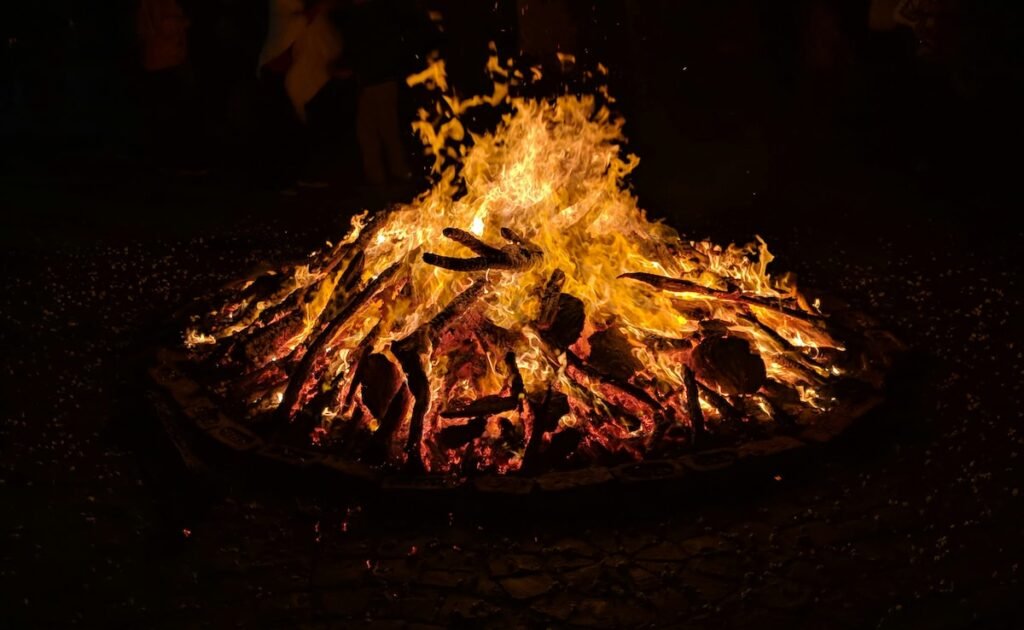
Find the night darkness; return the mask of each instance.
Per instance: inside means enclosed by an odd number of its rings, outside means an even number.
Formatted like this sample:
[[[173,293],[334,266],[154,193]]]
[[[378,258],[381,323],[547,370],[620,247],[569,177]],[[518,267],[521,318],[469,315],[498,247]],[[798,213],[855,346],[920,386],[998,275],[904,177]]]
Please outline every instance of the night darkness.
[[[482,2],[382,0],[49,0],[0,6],[0,241],[2,248],[0,436],[0,627],[346,627],[1015,628],[1023,626],[1022,344],[1019,207],[1024,15],[1016,2],[956,0],[608,0],[501,0]],[[594,88],[579,69],[603,65],[630,150],[642,159],[628,181],[642,208],[689,238],[741,243],[763,236],[781,270],[877,319],[907,347],[887,374],[884,403],[831,442],[757,465],[697,477],[516,495],[380,489],[284,463],[270,464],[175,432],[160,409],[148,371],[159,347],[181,331],[171,315],[253,267],[284,264],[343,236],[353,215],[408,201],[429,186],[431,162],[408,126],[430,99],[404,82],[437,50],[459,95],[487,92],[488,43],[503,56],[543,68],[543,79],[519,92],[540,99]],[[499,117],[483,110],[466,121],[482,132]],[[565,69],[557,52],[573,53],[577,70]]]

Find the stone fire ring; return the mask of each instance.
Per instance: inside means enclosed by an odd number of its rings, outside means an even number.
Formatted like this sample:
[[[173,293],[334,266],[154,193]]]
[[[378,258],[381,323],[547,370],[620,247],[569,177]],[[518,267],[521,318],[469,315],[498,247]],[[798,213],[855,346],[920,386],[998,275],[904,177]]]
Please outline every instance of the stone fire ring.
[[[698,451],[670,459],[654,459],[614,466],[595,466],[575,470],[548,472],[532,476],[485,474],[466,478],[425,474],[409,476],[306,448],[278,444],[264,439],[224,413],[200,384],[187,375],[185,352],[162,347],[149,371],[152,382],[149,398],[165,430],[187,468],[197,470],[207,468],[196,454],[197,440],[214,444],[246,456],[303,470],[331,474],[384,491],[471,492],[501,495],[522,495],[568,491],[587,487],[619,485],[627,487],[661,481],[685,482],[749,470],[761,470],[779,464],[796,454],[831,441],[883,402],[881,395],[872,394],[850,403],[791,435],[780,435],[735,446]]]

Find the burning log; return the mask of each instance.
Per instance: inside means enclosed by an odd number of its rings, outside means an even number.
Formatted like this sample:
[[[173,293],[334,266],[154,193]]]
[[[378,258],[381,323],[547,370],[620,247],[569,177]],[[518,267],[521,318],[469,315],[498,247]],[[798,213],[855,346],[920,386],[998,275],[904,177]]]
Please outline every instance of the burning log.
[[[544,435],[556,429],[561,418],[570,413],[570,406],[566,395],[549,388],[542,397],[530,395],[530,408],[533,413],[533,426],[524,452],[522,469],[525,473],[534,470],[537,464],[537,459],[542,447]]]
[[[704,384],[698,381],[697,384],[700,393],[708,403],[718,411],[723,421],[730,422],[738,422],[742,420],[742,414],[723,396]]]
[[[404,449],[409,467],[415,470],[422,470],[423,464],[420,448],[423,437],[423,420],[430,403],[430,389],[424,366],[420,348],[410,345],[394,352],[399,361],[406,375],[406,383],[413,400],[412,409],[409,419],[409,432]]]
[[[423,464],[420,452],[420,445],[423,439],[423,421],[430,402],[430,389],[424,365],[424,356],[431,346],[431,338],[472,305],[482,291],[485,281],[479,278],[467,289],[458,295],[432,319],[405,338],[393,345],[393,351],[405,372],[408,386],[414,401],[411,415],[409,417],[409,433],[405,448],[408,464],[413,467],[421,468]]]
[[[441,232],[444,236],[461,244],[480,256],[494,258],[500,258],[504,253],[499,249],[488,245],[469,232],[458,228],[448,227]]]
[[[566,374],[581,387],[587,390],[597,389],[606,402],[626,412],[647,420],[646,429],[651,430],[664,416],[664,410],[659,403],[645,391],[612,375],[604,374],[586,363],[571,351],[566,350],[567,365]]]
[[[588,339],[591,349],[587,362],[603,373],[613,376],[622,381],[626,381],[642,369],[642,364],[632,353],[633,348],[625,334],[616,326],[593,334]]]
[[[472,272],[490,269],[509,269],[513,267],[511,261],[501,258],[479,257],[465,259],[461,258],[449,257],[426,252],[422,255],[422,259],[425,263],[454,271],[467,272]]]
[[[684,380],[686,408],[694,433],[695,441],[701,438],[705,432],[705,428],[703,412],[700,406],[698,385],[693,370],[685,365],[683,369]]]
[[[470,272],[488,269],[524,269],[541,255],[541,250],[511,230],[503,229],[501,235],[514,244],[500,249],[488,245],[467,231],[451,227],[443,229],[443,235],[463,245],[479,256],[472,258],[459,258],[439,255],[427,252],[422,255],[422,260],[428,264],[455,271]]]
[[[525,392],[525,388],[521,373],[520,373],[514,352],[510,351],[505,354],[504,361],[510,377],[510,388],[512,397],[519,399]]]
[[[643,339],[646,345],[651,348],[658,351],[676,352],[690,350],[698,341],[692,337],[683,338],[667,337],[652,333],[644,334]]]
[[[427,326],[428,334],[433,335],[445,328],[450,322],[458,317],[468,309],[476,300],[480,296],[486,284],[485,279],[477,279],[469,287],[454,298],[449,304],[430,320]]]
[[[379,420],[378,429],[373,433],[367,448],[368,459],[378,462],[387,461],[390,456],[393,437],[395,433],[409,413],[411,408],[414,404],[414,396],[407,384],[403,382],[389,404],[383,416]]]
[[[792,429],[796,424],[794,419],[776,404],[766,395],[758,394],[755,397],[761,404],[765,412],[771,420],[785,429]]]
[[[518,407],[519,403],[518,397],[490,395],[481,398],[464,405],[446,409],[439,414],[443,418],[454,418],[485,417],[514,410]]]
[[[317,364],[323,349],[332,341],[342,325],[346,323],[351,315],[376,295],[398,270],[400,265],[396,262],[367,284],[325,328],[309,347],[290,381],[279,410],[284,420],[290,420],[298,410],[302,402],[303,390],[310,386],[308,384],[317,369]]]
[[[779,366],[797,373],[809,384],[817,386],[822,386],[826,384],[826,380],[812,367],[807,365],[802,361],[786,353],[773,355],[770,359]]]
[[[791,343],[772,328],[764,323],[752,313],[748,312],[737,314],[737,318],[754,326],[770,338],[779,348],[780,354],[784,356],[785,365],[792,367],[806,376],[819,385],[824,382],[821,378],[816,361]],[[776,357],[777,362],[783,363]]]
[[[550,326],[545,330],[540,330],[542,338],[556,348],[567,348],[578,340],[584,328],[585,322],[584,304],[580,299],[566,293],[559,293],[554,318]]]
[[[501,236],[508,241],[518,246],[525,251],[527,256],[534,257],[540,257],[544,252],[536,245],[519,234],[513,229],[506,227],[501,227],[500,232]]]
[[[556,269],[552,273],[542,290],[540,299],[541,303],[540,312],[536,322],[536,327],[540,330],[544,331],[550,329],[554,322],[557,314],[560,301],[561,290],[564,285],[566,278],[565,274],[560,269]]]
[[[694,293],[721,301],[728,302],[753,305],[804,321],[813,322],[820,320],[820,316],[779,304],[774,300],[758,296],[747,295],[732,291],[725,291],[709,288],[691,281],[640,272],[628,272],[617,277],[638,280],[660,290],[681,293]]]
[[[361,361],[357,378],[360,384],[362,402],[377,420],[383,419],[389,407],[403,384],[403,375],[399,367],[382,354],[373,353],[368,355]]]
[[[463,424],[449,426],[440,430],[437,435],[438,442],[443,448],[452,449],[462,447],[483,435],[487,425],[486,417],[476,417]]]
[[[703,340],[694,350],[691,355],[691,365],[696,375],[703,381],[715,383],[721,391],[730,395],[755,393],[766,380],[765,366],[759,355],[753,352],[748,342],[738,337],[715,337]]]
[[[304,329],[303,312],[295,311],[276,322],[254,332],[252,338],[243,342],[241,350],[246,360],[252,368],[260,369],[273,362],[281,360],[293,351],[285,345]]]
[[[362,382],[364,366],[364,358],[372,349],[380,333],[381,321],[379,320],[350,355],[349,368],[352,372],[351,378],[345,378],[349,375],[343,372],[338,375],[338,381],[345,380],[349,382],[348,390],[344,391],[340,383],[336,382],[331,385],[337,393],[334,409],[338,407],[338,401],[342,400],[341,409],[349,409],[358,384]]]

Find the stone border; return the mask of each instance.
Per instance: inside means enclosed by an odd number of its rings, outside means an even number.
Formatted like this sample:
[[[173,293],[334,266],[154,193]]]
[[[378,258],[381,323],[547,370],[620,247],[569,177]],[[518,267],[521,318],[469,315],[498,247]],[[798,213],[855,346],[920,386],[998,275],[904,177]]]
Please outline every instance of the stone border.
[[[212,441],[235,452],[300,469],[329,472],[385,491],[408,492],[446,492],[465,490],[493,495],[522,496],[540,492],[555,493],[584,488],[612,486],[628,487],[665,481],[680,482],[690,479],[711,477],[731,471],[775,462],[809,447],[830,441],[883,402],[882,396],[875,394],[824,418],[794,435],[780,435],[735,446],[694,452],[671,459],[653,459],[607,467],[597,467],[543,473],[532,477],[489,474],[466,478],[437,475],[406,476],[386,473],[361,463],[308,449],[281,445],[268,442],[222,412],[199,384],[185,374],[181,367],[187,360],[183,352],[160,348],[149,374],[155,387],[154,406],[169,437],[189,470],[201,470],[207,467],[194,452],[186,434],[191,427]]]

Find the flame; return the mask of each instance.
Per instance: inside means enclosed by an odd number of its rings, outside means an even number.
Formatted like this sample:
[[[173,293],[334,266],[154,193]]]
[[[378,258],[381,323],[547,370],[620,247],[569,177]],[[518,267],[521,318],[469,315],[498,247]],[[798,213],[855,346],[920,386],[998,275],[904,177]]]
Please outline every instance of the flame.
[[[294,404],[288,415],[317,400],[318,443],[326,430],[354,422],[371,434],[390,421],[373,413],[356,381],[363,356],[377,353],[405,371],[405,386],[414,385],[406,367],[412,356],[418,357],[429,396],[422,414],[422,439],[410,450],[401,448],[411,429],[413,410],[403,411],[387,453],[391,461],[420,456],[428,470],[455,471],[471,460],[476,467],[508,472],[523,465],[525,445],[499,447],[501,431],[530,435],[535,419],[529,401],[550,391],[565,393],[570,409],[553,431],[584,430],[581,450],[604,448],[639,456],[668,411],[670,423],[688,425],[682,365],[687,351],[661,352],[649,340],[698,338],[703,320],[721,320],[731,333],[747,339],[765,361],[769,378],[790,388],[809,409],[821,405],[821,382],[841,371],[815,363],[806,351],[843,348],[819,322],[817,305],[808,305],[790,276],[774,278],[767,269],[773,257],[764,241],[723,247],[704,241],[686,241],[670,226],[649,220],[624,182],[640,159],[623,151],[623,124],[596,95],[564,95],[549,101],[510,96],[509,87],[524,77],[493,56],[486,67],[496,85],[491,95],[461,99],[451,92],[441,59],[406,80],[438,93],[433,113],[422,109],[412,126],[433,161],[436,184],[413,201],[374,218],[359,214],[344,240],[293,268],[281,287],[269,296],[238,298],[217,312],[219,323],[185,332],[189,348],[267,338],[276,340],[265,355],[318,382],[298,385],[293,401],[278,388],[259,398],[261,407]],[[590,335],[613,327],[622,332],[642,370],[618,386],[594,376],[545,341],[536,324],[542,305],[542,287],[558,271],[566,276],[561,291],[581,300],[587,317],[583,337],[571,350],[587,360]],[[456,402],[514,394],[514,375],[502,359],[511,349],[524,385],[515,408],[490,416],[481,435],[462,448],[439,447],[436,437],[442,426],[469,426],[464,420],[443,421],[439,414]],[[539,253],[513,269],[496,267],[467,273],[425,263],[423,254],[459,258],[470,256],[463,244],[441,236],[447,228],[461,228],[493,248],[506,248],[510,229]],[[406,354],[400,352],[454,300],[481,281],[482,287],[472,306],[451,326]],[[500,105],[508,109],[496,131],[479,135],[468,133],[460,116],[474,107]],[[646,284],[619,277],[628,271],[691,281],[695,290],[655,290]],[[722,421],[722,410],[702,395],[698,405],[711,423]],[[504,331],[502,344],[480,337],[480,327]],[[763,416],[774,413],[764,398],[750,401]],[[361,303],[355,297],[382,277],[381,285]],[[290,328],[287,313],[289,303],[298,314]],[[636,425],[622,424],[627,415],[637,417]],[[331,337],[323,348],[315,343],[325,335]]]

